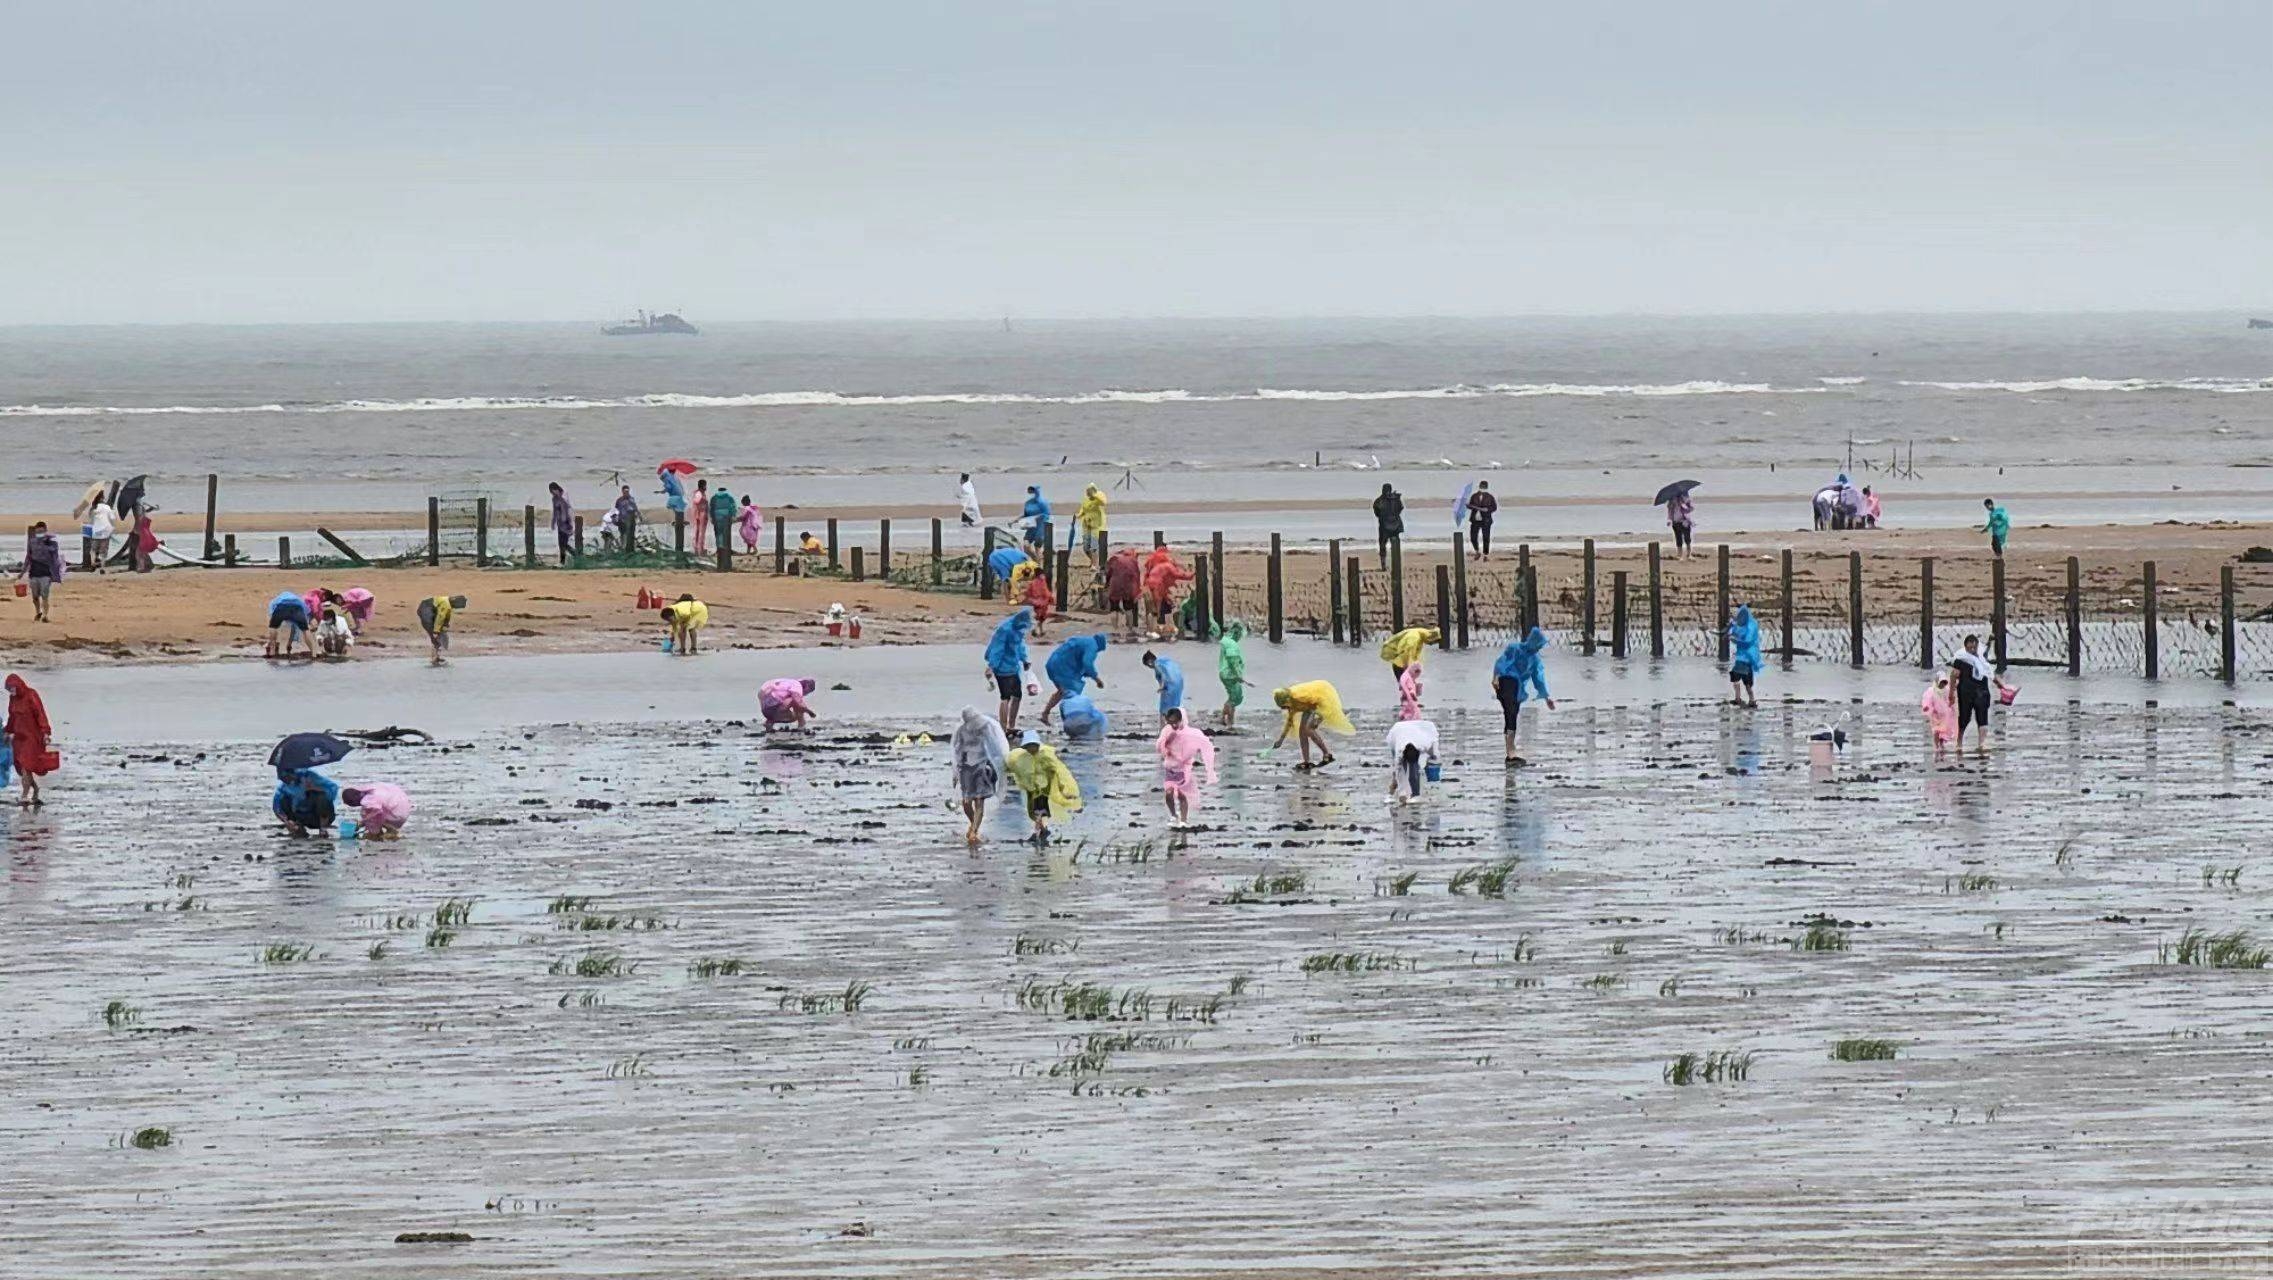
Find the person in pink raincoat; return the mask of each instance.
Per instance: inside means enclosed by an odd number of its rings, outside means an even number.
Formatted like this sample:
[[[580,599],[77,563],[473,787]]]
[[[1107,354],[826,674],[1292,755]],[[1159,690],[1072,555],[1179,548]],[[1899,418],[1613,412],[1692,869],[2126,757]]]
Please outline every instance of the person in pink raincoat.
[[[816,689],[817,683],[813,678],[776,678],[762,684],[759,692],[760,708],[768,731],[778,726],[793,726],[802,730],[807,720],[816,717],[804,697]]]
[[[1926,688],[1921,698],[1920,707],[1932,734],[1937,757],[1945,752],[1957,739],[1959,732],[1959,718],[1954,691],[1947,673],[1938,675],[1933,685]]]
[[[1166,712],[1166,722],[1156,744],[1162,763],[1162,784],[1165,803],[1177,826],[1189,825],[1191,800],[1196,794],[1195,765],[1204,766],[1211,786],[1216,778],[1215,751],[1212,742],[1204,732],[1186,722],[1182,708],[1177,707]]]
[[[1421,703],[1422,689],[1422,664],[1417,658],[1399,673],[1398,682],[1400,703],[1398,718],[1401,722],[1422,719]]]
[[[757,550],[764,520],[763,512],[749,495],[745,494],[739,511],[738,524],[745,552],[754,554]]]
[[[340,793],[340,801],[359,810],[359,838],[373,840],[397,840],[412,811],[412,804],[406,790],[394,784],[381,782],[343,789]]]
[[[374,593],[364,587],[352,587],[341,593],[340,599],[355,634],[359,636],[370,621],[375,608],[376,600]]]

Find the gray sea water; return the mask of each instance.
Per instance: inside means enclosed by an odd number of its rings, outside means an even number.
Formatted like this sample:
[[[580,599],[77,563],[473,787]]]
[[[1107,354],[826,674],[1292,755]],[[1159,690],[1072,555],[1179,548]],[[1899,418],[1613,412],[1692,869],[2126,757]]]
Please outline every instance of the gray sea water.
[[[236,481],[486,486],[517,496],[547,479],[647,473],[660,456],[686,455],[719,472],[848,476],[1028,473],[1059,464],[1255,473],[1306,468],[1532,468],[1552,487],[1582,492],[1603,471],[1797,468],[1811,478],[1856,459],[1882,467],[1896,456],[1930,474],[2000,468],[2090,468],[2097,484],[2142,464],[2194,474],[2273,464],[2273,332],[2248,331],[2240,315],[2099,314],[2032,316],[1609,317],[1491,320],[1077,321],[863,324],[706,324],[699,337],[603,337],[594,324],[0,328],[0,416],[16,484],[141,472],[174,481],[217,471]],[[1218,496],[1243,487],[1191,479]]]

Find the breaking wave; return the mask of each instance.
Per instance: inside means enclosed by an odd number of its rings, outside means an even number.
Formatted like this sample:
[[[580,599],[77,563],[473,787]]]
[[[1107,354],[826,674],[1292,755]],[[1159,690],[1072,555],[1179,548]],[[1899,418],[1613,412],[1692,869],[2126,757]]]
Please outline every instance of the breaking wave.
[[[2021,393],[2069,392],[2188,392],[2243,393],[2273,390],[2273,380],[2232,378],[2114,379],[2076,376],[2041,380],[1992,381],[1907,381],[1899,385],[1959,392],[1998,391]]]

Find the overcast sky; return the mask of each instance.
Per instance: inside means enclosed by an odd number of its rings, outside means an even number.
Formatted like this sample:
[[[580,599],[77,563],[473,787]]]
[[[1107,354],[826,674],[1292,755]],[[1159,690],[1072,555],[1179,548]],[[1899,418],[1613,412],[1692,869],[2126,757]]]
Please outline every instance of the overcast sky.
[[[1673,1],[1434,3],[1399,0],[963,3],[485,0],[66,2],[8,6],[9,67],[0,78],[0,322],[603,319],[639,306],[685,308],[694,319],[980,316],[1320,315],[2273,307],[2273,107],[2265,90],[2273,4]]]

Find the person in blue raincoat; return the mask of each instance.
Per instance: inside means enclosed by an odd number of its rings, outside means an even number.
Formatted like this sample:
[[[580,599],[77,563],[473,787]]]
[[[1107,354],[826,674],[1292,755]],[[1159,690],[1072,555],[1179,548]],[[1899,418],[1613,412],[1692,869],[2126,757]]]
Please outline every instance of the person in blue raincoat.
[[[1748,605],[1741,605],[1729,627],[1731,658],[1728,672],[1731,685],[1733,705],[1757,707],[1753,681],[1762,666],[1759,627]]]
[[[340,787],[329,778],[311,769],[287,770],[279,769],[280,781],[272,796],[272,811],[292,836],[299,837],[328,829],[335,820]]]
[[[1060,709],[1060,718],[1068,741],[1099,741],[1105,737],[1108,729],[1107,717],[1086,694],[1076,693],[1063,699]]]
[[[666,507],[675,514],[683,515],[687,510],[688,506],[682,482],[677,472],[668,468],[659,468],[658,474],[666,499]]]
[[[1541,628],[1533,626],[1523,638],[1507,644],[1493,666],[1492,686],[1503,713],[1504,760],[1510,764],[1524,763],[1515,750],[1521,706],[1532,691],[1552,710],[1555,706],[1544,677],[1542,653],[1548,639]]]
[[[1033,626],[1034,618],[1031,609],[1020,608],[996,628],[985,650],[985,659],[990,679],[996,684],[1000,700],[998,719],[1006,734],[1015,730],[1016,718],[1023,698],[1025,673],[1030,667],[1026,638]]]
[[[1172,658],[1147,651],[1143,656],[1143,664],[1154,671],[1159,692],[1158,710],[1164,722],[1168,712],[1183,707],[1184,677],[1179,664]]]
[[[1022,521],[1026,526],[1026,542],[1033,547],[1043,547],[1044,526],[1052,520],[1052,510],[1038,486],[1029,486],[1022,512]]]
[[[1083,692],[1087,682],[1094,681],[1099,688],[1106,687],[1097,666],[1097,660],[1109,642],[1104,634],[1069,637],[1053,649],[1045,664],[1045,672],[1055,688],[1039,719],[1046,727],[1052,711],[1063,701]]]
[[[986,562],[997,588],[1007,589],[1018,566],[1030,562],[1031,558],[1026,551],[1016,546],[1004,546],[996,549],[987,558]]]

